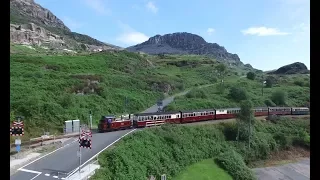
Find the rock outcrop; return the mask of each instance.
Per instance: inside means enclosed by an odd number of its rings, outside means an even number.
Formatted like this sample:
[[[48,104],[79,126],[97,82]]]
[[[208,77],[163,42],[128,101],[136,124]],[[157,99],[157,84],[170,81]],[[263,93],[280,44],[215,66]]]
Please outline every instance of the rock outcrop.
[[[33,0],[10,0],[10,39],[12,43],[31,45],[39,46],[43,46],[47,47],[51,49],[68,49],[78,51],[88,51],[97,52],[107,50],[118,50],[122,48],[101,42],[89,36],[70,31],[70,29],[57,17],[51,12],[49,10],[42,7]]]
[[[49,10],[42,7],[38,4],[33,1],[35,0],[10,0],[10,14],[12,14],[16,16],[14,17],[20,19],[20,23],[24,23],[27,22],[22,20],[28,20],[32,22],[41,26],[42,25],[58,28],[70,32],[70,29],[58,18],[50,11]]]
[[[35,23],[30,23],[28,24],[18,25],[10,24],[10,38],[11,42],[21,44],[35,45],[39,46],[43,45],[49,47],[54,47],[58,48],[60,47],[67,48],[67,45],[66,45],[63,37],[52,33],[41,27],[34,24]]]
[[[269,74],[307,74],[311,72],[307,69],[307,68],[305,64],[298,62],[297,62],[281,67],[278,69],[274,71],[270,72],[267,73]]]
[[[161,36],[162,35],[157,35],[142,43],[137,45],[126,48],[128,51],[137,52],[141,51],[142,52],[150,54],[188,54],[205,55],[210,56],[222,61],[226,61],[232,64],[243,64],[237,54],[233,54],[228,52],[225,48],[215,43],[210,43],[206,42],[203,38],[197,35],[189,33],[184,32],[182,33],[178,33],[168,34]]]

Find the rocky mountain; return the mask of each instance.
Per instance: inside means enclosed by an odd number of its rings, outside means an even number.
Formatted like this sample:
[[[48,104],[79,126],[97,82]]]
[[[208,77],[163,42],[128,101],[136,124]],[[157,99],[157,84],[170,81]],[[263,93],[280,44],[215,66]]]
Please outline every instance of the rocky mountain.
[[[228,52],[225,48],[215,43],[210,43],[206,42],[203,38],[198,35],[193,34],[185,32],[177,33],[161,35],[157,35],[142,43],[137,45],[126,48],[126,50],[133,52],[143,52],[149,54],[189,54],[204,55],[213,57],[221,61],[225,61],[229,63],[239,65],[239,64],[243,65],[243,64],[237,54],[233,54]]]
[[[269,72],[266,74],[282,74],[280,75],[287,74],[309,74],[310,72],[307,68],[305,64],[298,62],[296,62],[285,66],[283,66],[278,69],[274,71]]]
[[[44,46],[48,48],[61,49],[96,51],[109,50],[111,49],[114,50],[120,49],[120,47],[104,43],[88,36],[74,32],[71,32],[69,28],[58,18],[51,12],[49,10],[42,7],[33,0],[10,0],[10,40],[14,43],[31,45]]]

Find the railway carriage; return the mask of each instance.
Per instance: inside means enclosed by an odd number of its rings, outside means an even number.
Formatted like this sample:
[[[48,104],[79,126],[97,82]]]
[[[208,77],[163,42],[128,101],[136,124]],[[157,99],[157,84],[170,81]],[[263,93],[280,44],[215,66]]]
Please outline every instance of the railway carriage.
[[[291,115],[291,108],[289,107],[269,107],[269,115]]]
[[[209,120],[214,120],[215,118],[215,109],[204,109],[204,110],[186,111],[180,111],[181,113],[182,118],[181,121],[183,123],[193,122]]]
[[[253,109],[255,117],[256,116],[267,116],[269,111],[268,107],[257,107]]]
[[[226,119],[228,117],[227,110],[228,109],[216,109],[215,114],[216,112],[216,118],[214,119]]]
[[[234,118],[236,117],[236,113],[237,115],[240,111],[240,108],[228,108],[224,109],[216,109],[216,119],[227,119]]]
[[[135,114],[133,118],[133,122],[135,127],[146,127],[160,125],[166,123],[180,123],[180,112],[178,111],[174,112],[161,112],[147,113],[143,113]]]
[[[309,113],[309,108],[305,107],[293,107],[292,110],[292,115],[308,115]]]

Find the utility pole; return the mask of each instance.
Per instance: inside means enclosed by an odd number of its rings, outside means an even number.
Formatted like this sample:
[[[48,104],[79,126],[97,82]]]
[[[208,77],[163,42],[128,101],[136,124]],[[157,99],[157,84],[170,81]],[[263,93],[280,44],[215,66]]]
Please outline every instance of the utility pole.
[[[262,76],[262,97],[264,94],[264,85],[265,83],[264,76]]]
[[[127,109],[128,99],[126,96],[125,98],[124,111],[124,113],[127,113]]]
[[[79,144],[79,176],[81,179],[81,147]],[[79,143],[82,138],[81,135],[81,126],[79,123]]]
[[[90,123],[90,129],[92,129],[92,111],[90,109],[89,113]]]
[[[249,142],[248,140],[249,144],[247,145],[249,145],[249,149],[250,151],[250,146],[251,132],[251,115],[249,118]]]

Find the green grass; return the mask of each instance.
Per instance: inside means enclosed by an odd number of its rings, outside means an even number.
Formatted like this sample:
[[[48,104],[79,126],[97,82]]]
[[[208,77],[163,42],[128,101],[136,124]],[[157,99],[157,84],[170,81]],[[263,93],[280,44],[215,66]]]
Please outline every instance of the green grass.
[[[188,167],[177,176],[178,177],[173,178],[173,180],[232,180],[232,177],[222,169],[215,163],[213,159],[207,159],[192,165]]]
[[[302,85],[300,86],[295,84],[296,81],[299,81],[308,83],[309,77],[300,75],[300,76],[294,75],[296,76],[289,76],[277,77],[279,82],[270,88],[263,87],[263,95],[262,92],[262,87],[261,83],[257,80],[249,80],[246,78],[236,78],[228,77],[225,81],[223,89],[220,84],[200,89],[194,89],[184,96],[175,99],[173,103],[166,107],[167,110],[184,110],[197,109],[216,108],[239,107],[239,103],[233,99],[229,95],[230,89],[233,87],[239,87],[245,89],[247,95],[256,107],[263,106],[267,106],[266,101],[271,101],[271,97],[273,93],[277,91],[281,91],[285,92],[286,96],[286,106],[304,106],[309,101],[310,97],[310,88],[306,85]]]

